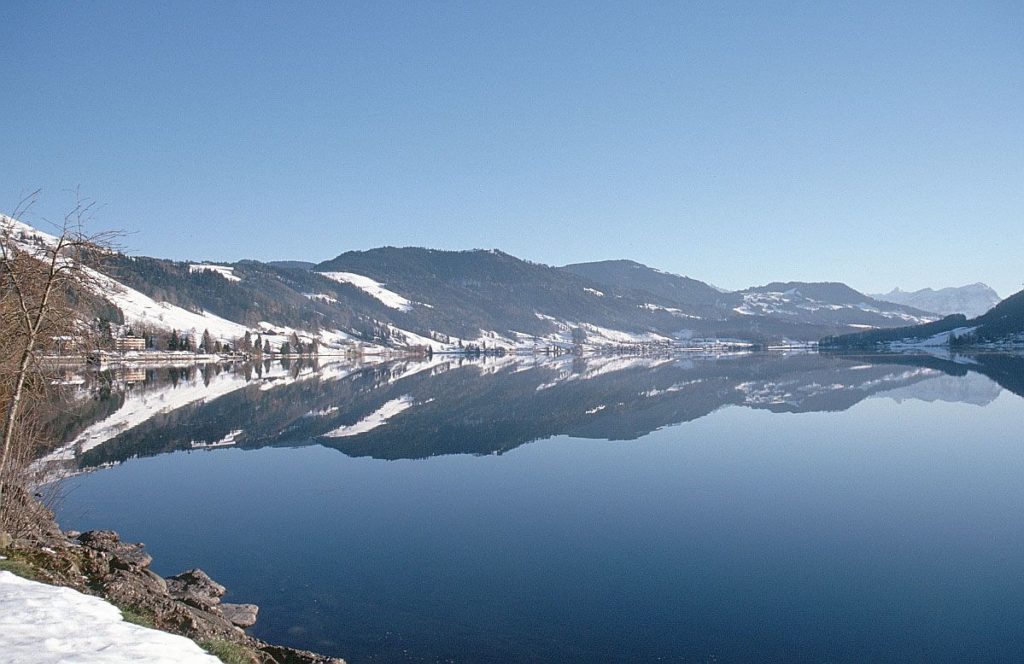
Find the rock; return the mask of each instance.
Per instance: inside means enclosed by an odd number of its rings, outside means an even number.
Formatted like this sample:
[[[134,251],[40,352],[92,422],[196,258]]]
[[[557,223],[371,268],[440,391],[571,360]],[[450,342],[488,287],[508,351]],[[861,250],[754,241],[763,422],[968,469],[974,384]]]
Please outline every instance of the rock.
[[[64,534],[68,539],[72,540],[76,540],[80,537],[82,533],[78,531],[72,530],[67,530]]]
[[[105,546],[114,544],[120,541],[118,533],[110,530],[92,530],[80,534],[77,538],[81,543],[90,545],[101,544]],[[91,546],[99,550],[106,550],[98,546]]]
[[[101,583],[105,596],[116,600],[116,604],[142,609],[152,610],[153,600],[161,595],[161,586],[144,575],[129,570],[118,570]]]
[[[168,590],[167,583],[165,579],[149,569],[146,569],[141,571],[150,581],[155,588],[162,594],[167,594]]]
[[[317,653],[264,643],[259,646],[260,650],[273,658],[273,660],[279,664],[345,664],[345,660],[322,655]]]
[[[167,589],[171,597],[201,609],[206,609],[219,603],[226,590],[224,586],[216,582],[200,569],[192,569],[167,579]]]
[[[257,605],[251,604],[238,604],[222,603],[218,607],[223,614],[225,618],[235,625],[243,628],[247,628],[251,626],[256,622],[259,609]]]
[[[113,556],[112,565],[118,568],[132,570],[146,570],[152,562],[152,556],[138,547],[133,547],[125,546],[124,548],[111,552]]]
[[[143,550],[143,545],[121,542],[117,533],[113,531],[100,530],[96,531],[90,531],[80,534],[77,539],[83,546],[93,550],[108,554],[111,566],[115,568],[136,571],[145,570],[152,562],[152,557]]]
[[[0,551],[6,550],[8,548],[13,544],[14,540],[10,534],[6,532],[0,532]]]

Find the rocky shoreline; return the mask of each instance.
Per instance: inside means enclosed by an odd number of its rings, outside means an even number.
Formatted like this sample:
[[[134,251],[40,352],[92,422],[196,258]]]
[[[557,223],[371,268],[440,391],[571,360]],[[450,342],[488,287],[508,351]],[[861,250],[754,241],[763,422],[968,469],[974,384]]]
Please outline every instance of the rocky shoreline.
[[[227,589],[198,568],[165,579],[149,569],[152,559],[141,544],[122,542],[115,531],[62,532],[51,518],[45,527],[18,539],[0,536],[0,551],[10,563],[20,566],[22,574],[53,585],[64,586],[105,599],[120,608],[129,620],[164,631],[188,637],[210,651],[227,650],[231,652],[231,661],[258,664],[344,664],[343,660],[292,648],[270,644],[247,634],[244,629],[256,623],[259,608],[252,604],[233,604],[220,602]]]

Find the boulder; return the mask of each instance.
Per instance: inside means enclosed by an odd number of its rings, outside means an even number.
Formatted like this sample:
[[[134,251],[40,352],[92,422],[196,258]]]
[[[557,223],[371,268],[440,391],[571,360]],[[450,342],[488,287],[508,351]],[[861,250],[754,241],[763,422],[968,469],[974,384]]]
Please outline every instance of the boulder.
[[[238,604],[222,603],[218,607],[226,619],[235,625],[244,628],[250,627],[256,623],[259,609],[257,605],[253,604]]]
[[[109,530],[91,530],[78,535],[77,538],[81,543],[88,545],[92,548],[100,550],[117,543],[120,541],[119,535],[115,531]]]
[[[152,562],[152,557],[144,551],[142,544],[134,544],[121,542],[116,532],[107,530],[95,530],[80,534],[77,539],[83,546],[109,555],[110,564],[113,568],[135,571],[147,569]]]
[[[199,568],[189,570],[178,575],[167,578],[167,589],[171,597],[201,609],[207,609],[220,603],[220,598],[226,593],[226,588],[212,579]]]

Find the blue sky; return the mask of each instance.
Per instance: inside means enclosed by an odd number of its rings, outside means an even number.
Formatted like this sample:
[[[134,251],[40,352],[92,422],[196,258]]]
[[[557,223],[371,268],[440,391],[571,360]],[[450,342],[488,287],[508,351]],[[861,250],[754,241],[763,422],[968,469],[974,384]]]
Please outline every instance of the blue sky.
[[[28,222],[61,217],[74,187],[101,204],[93,226],[125,230],[128,251],[174,259],[327,259],[345,250],[387,245],[457,248],[492,247],[548,264],[626,257],[733,289],[774,280],[839,280],[868,292],[985,281],[1005,296],[1024,286],[1024,4],[1015,2],[515,3],[351,3],[19,2],[0,3],[0,91],[0,210],[11,212],[24,191],[44,190]]]

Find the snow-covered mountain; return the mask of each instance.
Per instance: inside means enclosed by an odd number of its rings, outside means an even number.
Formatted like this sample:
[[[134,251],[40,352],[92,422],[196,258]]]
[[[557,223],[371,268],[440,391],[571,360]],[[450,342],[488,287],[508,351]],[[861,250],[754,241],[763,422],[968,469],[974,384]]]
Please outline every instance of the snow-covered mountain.
[[[870,296],[878,300],[910,306],[923,310],[944,315],[963,314],[970,318],[982,315],[1002,300],[992,288],[983,283],[976,283],[959,287],[949,287],[936,290],[929,288],[907,292],[897,287],[888,293]]]
[[[940,317],[928,311],[904,305],[880,301],[857,291],[842,283],[775,282],[762,286],[750,288],[740,292],[743,301],[734,311],[744,315],[789,318],[810,324],[846,326],[853,328],[883,328],[913,324],[920,324],[936,320]]]
[[[962,314],[954,314],[926,324],[827,337],[821,340],[822,347],[841,349],[869,347],[883,347],[893,350],[923,350],[960,348],[970,346],[1024,346],[1024,290],[1003,300],[982,315],[969,319]]]
[[[879,302],[842,284],[777,283],[726,294],[701,281],[656,270],[632,261],[612,261],[556,267],[529,262],[496,250],[442,251],[429,249],[385,247],[366,251],[351,251],[319,264],[297,261],[264,263],[246,260],[234,263],[184,262],[114,253],[100,255],[94,296],[106,309],[95,307],[88,313],[137,332],[158,329],[189,333],[194,340],[208,330],[215,339],[233,341],[250,331],[277,347],[296,334],[303,345],[315,341],[323,348],[395,348],[428,347],[436,351],[464,348],[538,348],[584,344],[592,347],[643,344],[705,343],[709,338],[756,342],[803,341],[870,328],[889,328],[938,318],[908,306]],[[43,246],[53,238],[13,220],[6,221],[8,232],[24,247]]]

